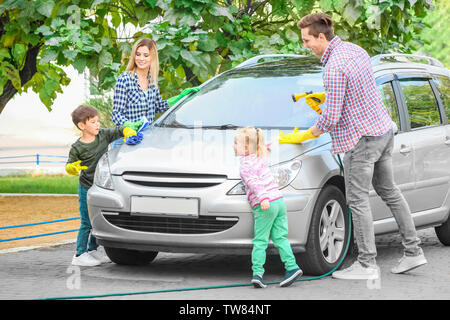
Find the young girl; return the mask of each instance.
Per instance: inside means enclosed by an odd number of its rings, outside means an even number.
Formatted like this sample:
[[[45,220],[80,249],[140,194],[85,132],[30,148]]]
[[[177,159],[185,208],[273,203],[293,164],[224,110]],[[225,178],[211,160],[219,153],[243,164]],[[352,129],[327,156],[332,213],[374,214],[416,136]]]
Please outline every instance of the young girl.
[[[277,248],[286,270],[286,274],[280,285],[282,287],[290,286],[303,273],[297,264],[287,237],[288,231],[288,225],[285,201],[272,175],[264,158],[269,152],[264,141],[264,136],[261,130],[250,126],[238,130],[234,142],[234,150],[236,156],[241,156],[240,163],[240,175],[245,187],[248,199],[251,205],[254,217],[254,234],[252,256],[252,267],[253,275],[252,282],[255,288],[264,288],[266,285],[263,280],[264,267],[266,256],[266,251],[270,237]]]

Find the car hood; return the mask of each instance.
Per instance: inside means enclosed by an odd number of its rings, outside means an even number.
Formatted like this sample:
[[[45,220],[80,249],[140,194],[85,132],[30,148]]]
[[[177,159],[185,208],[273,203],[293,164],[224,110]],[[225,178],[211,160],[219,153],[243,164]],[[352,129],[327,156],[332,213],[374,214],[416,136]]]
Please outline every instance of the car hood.
[[[239,157],[235,156],[233,147],[236,130],[232,130],[165,128],[151,126],[143,132],[144,137],[141,143],[137,145],[123,145],[109,151],[109,161],[111,173],[115,175],[121,175],[126,172],[188,173],[193,174],[210,174],[225,175],[230,179],[240,179],[239,170]],[[324,135],[317,139],[307,141],[302,144],[278,144],[279,129],[263,130],[266,139],[266,143],[270,145],[271,152],[267,159],[271,166],[294,158],[312,149],[329,142],[329,135]]]

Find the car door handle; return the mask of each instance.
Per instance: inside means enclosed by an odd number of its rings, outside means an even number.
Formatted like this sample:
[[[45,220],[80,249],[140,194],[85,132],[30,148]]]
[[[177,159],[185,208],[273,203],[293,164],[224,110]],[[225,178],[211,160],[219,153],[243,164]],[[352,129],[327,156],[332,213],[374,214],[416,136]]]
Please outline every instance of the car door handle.
[[[411,148],[410,146],[402,145],[401,144],[400,153],[403,154],[407,154],[411,152]]]

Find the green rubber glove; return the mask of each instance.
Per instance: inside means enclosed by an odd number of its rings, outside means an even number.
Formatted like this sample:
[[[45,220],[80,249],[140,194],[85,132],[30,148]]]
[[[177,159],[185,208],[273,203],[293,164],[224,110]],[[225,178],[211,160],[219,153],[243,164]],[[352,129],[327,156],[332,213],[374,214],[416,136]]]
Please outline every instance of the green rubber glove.
[[[77,176],[79,173],[79,171],[88,169],[88,167],[86,166],[80,166],[81,160],[78,160],[78,161],[71,163],[67,163],[65,167],[66,172],[70,175],[72,175]]]
[[[185,96],[192,92],[196,92],[200,91],[200,88],[198,87],[194,87],[190,88],[187,88],[182,91],[179,95],[172,97],[168,99],[167,100],[168,105],[171,107],[178,101]]]
[[[292,143],[294,144],[301,143],[307,140],[312,139],[319,138],[311,133],[311,129],[310,127],[307,131],[299,132],[297,127],[296,126],[294,130],[292,133],[286,134],[282,132],[284,131],[280,131],[279,136],[279,143]]]
[[[140,128],[139,127],[145,122],[142,120],[138,121],[133,123],[129,121],[125,121],[123,124],[123,126],[128,127],[136,131]]]

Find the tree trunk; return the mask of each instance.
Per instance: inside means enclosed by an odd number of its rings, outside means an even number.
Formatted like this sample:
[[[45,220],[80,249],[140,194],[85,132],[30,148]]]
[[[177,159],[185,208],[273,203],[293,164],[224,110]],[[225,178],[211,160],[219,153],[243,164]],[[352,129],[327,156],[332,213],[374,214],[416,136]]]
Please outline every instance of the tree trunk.
[[[37,68],[36,63],[37,57],[41,44],[34,47],[29,47],[26,58],[24,68],[19,72],[22,86],[28,82],[33,76],[37,72]],[[8,81],[5,85],[2,95],[0,95],[0,114],[4,109],[6,105],[13,97],[17,93],[17,89],[12,85],[11,81]]]

